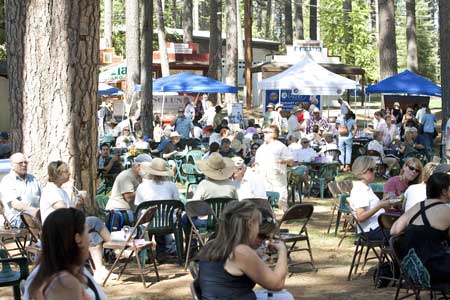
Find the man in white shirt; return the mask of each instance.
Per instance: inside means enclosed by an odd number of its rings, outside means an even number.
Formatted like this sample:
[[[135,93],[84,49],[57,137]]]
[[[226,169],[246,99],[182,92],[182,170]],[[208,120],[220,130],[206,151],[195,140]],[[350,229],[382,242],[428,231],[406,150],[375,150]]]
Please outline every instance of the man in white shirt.
[[[341,111],[340,116],[345,117],[345,116],[351,109],[351,108],[348,102],[344,100],[340,97],[338,100],[338,102],[340,105],[340,109]]]
[[[312,148],[310,146],[310,141],[306,138],[302,138],[301,140],[301,144],[302,148],[295,151],[294,157],[294,161],[299,162],[311,162],[318,155],[316,151]]]
[[[41,193],[41,187],[39,181],[32,175],[27,173],[28,162],[26,156],[21,153],[15,153],[10,158],[12,170],[1,180],[1,197],[5,212],[5,215],[12,227],[17,228],[23,227],[23,224],[20,218],[20,213],[23,211],[34,215],[38,211]]]
[[[301,129],[300,124],[298,121],[298,116],[302,110],[301,108],[297,107],[295,107],[290,116],[288,119],[288,136],[294,136],[298,139],[302,138],[301,137]]]
[[[191,102],[190,97],[187,96],[184,98],[185,102],[184,114],[187,119],[194,120],[195,116],[195,108],[193,104]]]
[[[368,151],[375,151],[379,153],[380,154],[381,162],[386,165],[387,165],[387,169],[384,175],[384,176],[389,177],[390,172],[393,167],[399,164],[399,162],[396,158],[392,157],[386,157],[384,152],[383,143],[382,145],[383,137],[384,137],[383,132],[378,131],[374,131],[373,134],[373,138],[374,138],[368,145]]]

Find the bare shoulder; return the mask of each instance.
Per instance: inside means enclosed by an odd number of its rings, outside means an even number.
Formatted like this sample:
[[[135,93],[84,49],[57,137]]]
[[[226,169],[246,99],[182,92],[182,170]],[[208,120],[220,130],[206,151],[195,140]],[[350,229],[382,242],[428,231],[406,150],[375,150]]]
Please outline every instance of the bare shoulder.
[[[47,299],[61,299],[64,297],[70,299],[81,299],[82,291],[83,287],[78,278],[68,272],[63,272],[54,279],[48,287],[46,291]]]
[[[235,257],[237,260],[241,258],[248,258],[256,255],[256,254],[255,250],[248,246],[249,245],[240,244],[239,245],[235,247],[233,253]]]

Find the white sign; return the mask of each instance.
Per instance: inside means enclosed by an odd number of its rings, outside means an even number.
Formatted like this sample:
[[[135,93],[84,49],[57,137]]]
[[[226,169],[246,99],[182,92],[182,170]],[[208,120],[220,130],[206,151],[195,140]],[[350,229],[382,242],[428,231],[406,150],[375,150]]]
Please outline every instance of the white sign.
[[[164,96],[164,112],[163,110],[164,115],[177,115],[178,110],[180,107],[184,109],[186,101],[191,100],[192,102],[192,97],[190,96],[172,95],[168,96]],[[153,98],[153,112],[156,113],[162,113],[163,101],[163,96],[161,95],[154,95]]]
[[[242,104],[236,103],[232,103],[234,104],[228,104],[227,106],[228,116],[228,120],[230,124],[242,124],[243,122],[243,109]]]

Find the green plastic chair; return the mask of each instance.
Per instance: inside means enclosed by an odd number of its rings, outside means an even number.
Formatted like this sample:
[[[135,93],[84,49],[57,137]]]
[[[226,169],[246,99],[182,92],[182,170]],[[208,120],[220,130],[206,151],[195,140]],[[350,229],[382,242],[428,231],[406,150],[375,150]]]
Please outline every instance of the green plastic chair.
[[[384,189],[384,183],[370,183],[369,186],[377,196],[381,199],[383,197]]]
[[[217,227],[218,220],[226,204],[237,199],[227,198],[211,198],[204,200],[210,205],[211,211],[212,209],[212,214],[208,215],[208,220],[207,224],[208,230],[215,230]]]
[[[324,197],[324,192],[327,184],[335,179],[336,175],[337,177],[339,163],[335,162],[336,163],[329,163],[322,166],[321,167],[318,171],[312,171],[311,174],[311,178],[309,194],[310,197],[311,187],[315,184],[313,183],[317,182],[319,183],[320,193],[320,197],[322,201]]]
[[[12,286],[13,288],[14,300],[21,300],[20,284],[21,280],[23,280],[27,278],[29,274],[27,258],[23,257],[17,258],[8,258],[8,252],[4,249],[0,249],[0,261],[2,266],[2,270],[0,272],[0,287]],[[20,271],[16,271],[12,270],[10,264],[18,264]]]
[[[157,210],[154,217],[148,227],[149,239],[154,235],[164,235],[173,233],[175,237],[178,260],[179,266],[183,265],[183,235],[181,223],[181,214],[184,209],[184,204],[178,200],[160,200],[156,201],[147,201],[142,203],[136,208],[135,219],[138,219],[141,210],[146,209],[152,206],[156,206]]]
[[[187,197],[189,190],[189,188],[193,185],[197,185],[204,178],[204,174],[199,173],[195,165],[190,163],[184,163],[182,166],[182,171],[186,177],[185,176],[186,180],[185,183],[187,187],[186,188],[186,197]]]
[[[104,211],[106,207],[107,203],[109,199],[110,198],[106,195],[102,194],[98,195],[96,195],[95,199],[97,204],[100,209]]]
[[[271,191],[267,191],[266,194],[268,198],[268,200],[272,208],[278,207],[278,203],[280,198],[280,194],[277,192]]]
[[[196,164],[194,163],[198,160],[201,160],[204,154],[201,150],[190,150],[186,155],[186,161],[187,163]]]

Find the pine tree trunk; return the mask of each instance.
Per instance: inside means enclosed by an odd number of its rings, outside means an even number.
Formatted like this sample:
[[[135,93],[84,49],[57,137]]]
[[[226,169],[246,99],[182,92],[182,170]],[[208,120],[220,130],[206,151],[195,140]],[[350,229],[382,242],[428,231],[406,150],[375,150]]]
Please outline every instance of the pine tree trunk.
[[[415,0],[406,0],[406,29],[407,51],[407,68],[413,72],[418,73],[418,55],[417,50],[416,27],[416,21],[415,4]]]
[[[193,41],[192,34],[193,36],[193,4],[192,0],[184,0],[183,17],[182,21],[183,29],[183,41],[184,43],[188,43]]]
[[[238,55],[238,60],[244,60],[245,55],[244,48],[242,32],[240,8],[240,0],[236,0],[236,11],[237,15],[236,17],[237,23],[236,21],[237,29],[237,37]]]
[[[310,0],[310,39],[313,40],[317,40],[317,0]]]
[[[112,0],[104,0],[104,30],[105,46],[108,48],[112,47]]]
[[[164,19],[161,0],[154,0],[154,4],[157,23],[157,29],[159,49],[160,59],[161,71],[163,77],[171,75],[170,74],[168,58],[166,43],[166,39],[164,23]]]
[[[448,51],[448,45],[450,45],[450,1],[446,0],[439,0],[439,35],[440,57],[441,70],[440,72],[441,76],[442,98],[442,133],[446,134],[446,122],[450,115],[450,71],[449,73],[450,65],[450,51]]]
[[[294,0],[295,2],[295,25],[296,39],[299,40],[303,40],[304,38],[304,33],[303,14],[303,5],[302,0]]]
[[[394,0],[378,0],[379,18],[379,46],[380,68],[380,80],[384,79],[390,76],[397,74],[397,51],[396,47],[395,26],[395,15]]]
[[[343,4],[344,16],[344,22],[346,27],[344,39],[345,39],[345,45],[349,45],[353,43],[353,29],[352,22],[350,14],[352,11],[352,0],[344,0]],[[355,61],[351,51],[346,51],[347,55],[345,58],[345,63],[352,65],[353,65]]]
[[[221,81],[222,61],[222,0],[210,0],[210,28],[209,51],[209,63],[208,76],[217,80]],[[208,98],[215,104],[217,100],[217,94],[211,93]]]
[[[177,8],[177,0],[172,0],[172,14],[173,24],[174,28],[178,28],[177,15],[178,17]]]
[[[47,166],[50,161],[63,160],[69,164],[72,178],[76,187],[87,191],[91,201],[85,204],[89,207],[95,205],[94,197],[95,193],[96,171],[97,135],[96,101],[98,82],[98,55],[100,12],[99,1],[84,0],[34,1],[10,0],[7,4],[6,25],[8,60],[8,67],[11,114],[12,143],[13,151],[23,151],[29,158],[29,171],[45,183],[47,176]]]
[[[288,45],[292,45],[293,41],[293,33],[292,14],[292,0],[284,0],[284,4],[285,24],[285,44]]]
[[[266,39],[270,39],[272,36],[272,34],[273,30],[271,26],[272,22],[271,23],[272,17],[272,0],[267,0],[266,14],[265,27],[265,37]]]
[[[144,136],[147,136],[153,139],[153,110],[152,87],[152,69],[153,37],[153,1],[143,1],[141,8],[143,12],[142,32],[141,39],[141,109],[140,120]]]
[[[251,70],[253,58],[252,47],[252,24],[253,20],[252,5],[252,0],[244,0],[244,15],[248,17],[245,18],[245,67],[246,67],[245,72],[246,97],[246,108],[251,110],[252,104],[252,75]]]
[[[256,6],[255,13],[256,11],[256,27],[258,34],[262,32],[262,28],[263,18],[262,13],[263,11],[261,1],[262,3],[262,0],[260,1],[256,1],[257,5]]]
[[[126,101],[128,108],[128,114],[133,107],[134,110],[135,101],[133,100],[135,96],[135,85],[140,83],[140,43],[139,35],[140,31],[139,20],[139,0],[125,0],[126,8],[125,6],[126,20],[126,50],[127,66],[126,97]]]
[[[237,35],[237,13],[236,0],[226,0],[226,27],[227,25],[226,34],[226,57],[225,61],[226,67],[226,83],[233,86],[237,86],[237,66],[238,62]],[[225,101],[228,103],[233,103],[237,102],[237,95],[229,93],[225,95]]]

